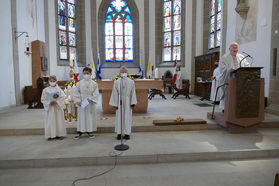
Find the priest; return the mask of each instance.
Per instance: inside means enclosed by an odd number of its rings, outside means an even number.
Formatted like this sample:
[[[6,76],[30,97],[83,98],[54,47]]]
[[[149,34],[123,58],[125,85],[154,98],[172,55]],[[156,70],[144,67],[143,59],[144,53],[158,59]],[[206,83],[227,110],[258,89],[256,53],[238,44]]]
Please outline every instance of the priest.
[[[92,71],[91,68],[85,67],[83,70],[83,80],[77,83],[76,87],[74,91],[74,103],[78,105],[78,112],[77,131],[77,135],[73,138],[76,139],[76,140],[81,138],[80,137],[83,133],[87,133],[90,139],[94,139],[93,131],[97,131],[97,122],[96,105],[98,101],[98,97],[99,93],[98,84],[94,81],[91,78]]]
[[[244,56],[238,53],[238,44],[236,43],[232,43],[229,48],[230,53],[223,55],[219,63],[220,73],[217,79],[217,82],[218,86],[225,84],[230,75],[230,73],[237,69],[241,67],[250,67],[250,65],[246,59],[242,60],[244,57]],[[220,102],[219,106],[222,110],[224,113],[225,101],[225,86],[224,86],[220,88],[219,87],[218,96],[220,98]],[[241,65],[240,63],[241,61]]]
[[[110,105],[114,107],[116,111],[115,131],[117,134],[117,139],[120,140],[121,138],[121,127],[124,134],[124,138],[127,140],[131,139],[130,138],[131,129],[132,121],[132,112],[134,108],[137,103],[135,87],[135,85],[134,81],[128,78],[127,75],[128,70],[126,67],[122,66],[120,69],[120,73],[121,77],[117,80],[114,81],[113,89],[112,92],[109,104]],[[122,123],[122,128],[121,126]]]

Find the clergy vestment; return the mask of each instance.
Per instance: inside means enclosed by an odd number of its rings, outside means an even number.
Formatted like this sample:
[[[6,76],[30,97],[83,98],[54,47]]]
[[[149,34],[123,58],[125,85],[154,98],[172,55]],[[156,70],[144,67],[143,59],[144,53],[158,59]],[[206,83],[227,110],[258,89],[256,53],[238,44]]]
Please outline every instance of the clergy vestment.
[[[228,54],[223,55],[219,63],[220,73],[217,79],[217,82],[218,86],[222,85],[227,82],[228,77],[229,78],[231,69],[238,69],[240,66],[240,62],[242,59],[241,66],[242,67],[250,67],[250,65],[246,59],[242,60],[245,57],[242,55],[237,53],[237,55],[236,56],[232,56],[230,53]],[[218,96],[220,99],[220,103],[219,105],[220,109],[224,110],[225,104],[225,86],[222,87],[218,89]]]
[[[215,97],[217,88],[218,86],[217,79],[219,78],[220,72],[220,68],[218,67],[214,69],[213,74],[213,78],[211,88],[210,100],[213,101],[215,101]],[[216,99],[216,101],[220,101],[220,99],[217,94]]]
[[[60,89],[57,85],[53,87],[51,87],[51,86],[44,89],[42,93],[41,100],[44,106],[45,114],[44,124],[45,126],[45,138],[52,138],[66,136],[66,131],[64,114],[65,104],[65,95],[61,88]],[[58,97],[56,100],[56,104],[54,105],[50,105],[50,102],[55,99],[49,97],[54,95],[58,95]]]
[[[136,94],[134,81],[126,77],[127,78],[121,78],[117,80],[114,81],[114,84],[109,104],[110,105],[114,107],[119,107],[116,111],[115,131],[117,134],[121,134],[121,114],[120,101],[120,97],[122,94],[122,101],[123,105],[122,108],[122,112],[123,130],[125,135],[130,135],[131,131],[132,119],[132,111],[131,106],[137,104]],[[120,96],[120,92],[121,90],[121,95]]]
[[[96,106],[98,99],[99,92],[98,85],[96,82],[90,79],[88,80],[83,79],[79,82],[78,82],[74,91],[74,103],[76,104],[80,103],[89,98],[92,102],[84,108],[82,106],[78,106],[78,112],[77,131],[80,132],[86,132],[90,133],[97,130],[97,119]]]

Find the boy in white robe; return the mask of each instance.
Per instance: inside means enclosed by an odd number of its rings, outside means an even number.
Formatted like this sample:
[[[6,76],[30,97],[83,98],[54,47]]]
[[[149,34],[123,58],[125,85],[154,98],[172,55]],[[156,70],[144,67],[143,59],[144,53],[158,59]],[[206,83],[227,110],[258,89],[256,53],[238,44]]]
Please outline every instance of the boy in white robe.
[[[49,84],[50,86],[44,89],[42,93],[41,100],[44,106],[45,114],[44,124],[45,128],[45,138],[49,140],[56,139],[63,139],[63,136],[66,136],[66,131],[64,115],[65,103],[65,95],[62,89],[60,88],[56,85],[56,80],[57,82],[56,76],[50,76],[49,80]]]
[[[131,128],[132,122],[132,111],[137,103],[137,101],[135,87],[134,81],[128,78],[127,75],[128,70],[126,67],[122,66],[120,69],[121,78],[117,80],[114,81],[114,84],[110,100],[109,105],[113,106],[116,110],[115,132],[117,133],[117,139],[119,140],[122,138],[121,133],[121,117],[123,122],[123,126],[122,130],[123,130],[125,139],[128,140],[130,139]],[[120,101],[120,97],[122,94],[122,110],[121,108]],[[122,118],[121,115],[121,109],[122,111]],[[120,92],[121,90],[121,94],[120,96]]]
[[[91,68],[85,67],[83,70],[83,80],[77,83],[76,87],[74,91],[74,103],[78,105],[78,112],[77,131],[77,135],[73,138],[76,139],[80,139],[80,137],[83,133],[87,133],[90,139],[94,139],[93,131],[97,131],[97,119],[96,106],[98,99],[99,92],[98,85],[96,82],[91,79],[91,75],[92,71]]]

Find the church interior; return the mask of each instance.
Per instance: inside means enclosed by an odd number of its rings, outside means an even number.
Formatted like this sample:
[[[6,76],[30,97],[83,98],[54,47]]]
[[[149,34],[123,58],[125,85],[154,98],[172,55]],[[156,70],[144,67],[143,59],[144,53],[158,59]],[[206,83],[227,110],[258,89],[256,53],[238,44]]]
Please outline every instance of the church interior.
[[[0,13],[4,24],[1,28],[0,78],[4,84],[0,91],[0,185],[60,185],[97,185],[112,186],[135,185],[168,186],[172,185],[203,186],[279,186],[279,0],[71,0],[1,0]],[[66,133],[64,137],[52,139],[46,137],[46,117],[56,117],[58,112],[50,116],[43,100],[43,93],[47,87],[51,87],[51,78],[62,93],[56,99],[54,94],[49,100],[63,99],[64,108],[60,110]],[[137,103],[131,105],[130,115],[122,105],[122,97],[119,103],[121,107],[113,107],[111,101],[116,82],[125,79],[133,80]],[[82,112],[89,104],[94,104],[94,121],[97,125],[97,130],[93,132],[95,139],[80,134],[80,140],[75,140]],[[77,89],[86,78],[84,70],[90,68],[90,80],[98,86],[96,101],[92,101],[88,98],[79,103],[75,101]],[[116,136],[116,125],[118,118],[117,111],[121,112],[121,141]],[[131,131],[127,139],[125,118],[129,117]],[[125,77],[120,72],[124,68],[128,71]],[[128,147],[124,150],[117,149],[118,145]],[[119,88],[128,88],[128,83]],[[132,100],[126,94],[125,100]],[[55,130],[60,130],[57,125]]]

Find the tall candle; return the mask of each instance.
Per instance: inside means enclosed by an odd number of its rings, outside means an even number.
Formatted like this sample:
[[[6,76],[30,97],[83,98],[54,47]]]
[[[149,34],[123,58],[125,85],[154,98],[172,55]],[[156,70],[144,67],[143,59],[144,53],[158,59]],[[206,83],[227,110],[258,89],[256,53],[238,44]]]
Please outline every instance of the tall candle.
[[[73,59],[70,58],[70,66],[73,67]]]
[[[155,78],[159,78],[159,75],[158,68],[155,68]]]

